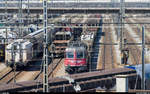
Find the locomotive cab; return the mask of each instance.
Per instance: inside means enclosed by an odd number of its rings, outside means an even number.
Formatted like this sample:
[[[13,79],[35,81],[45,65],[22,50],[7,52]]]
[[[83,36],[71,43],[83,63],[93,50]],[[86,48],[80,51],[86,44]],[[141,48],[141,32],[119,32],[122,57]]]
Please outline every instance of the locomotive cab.
[[[72,73],[76,72],[80,72],[87,71],[88,67],[87,68],[88,63],[87,65],[88,61],[88,58],[87,60],[88,54],[86,48],[83,46],[72,46],[74,47],[69,47],[66,49],[65,58],[64,65],[65,63],[65,70],[68,72],[74,72]]]

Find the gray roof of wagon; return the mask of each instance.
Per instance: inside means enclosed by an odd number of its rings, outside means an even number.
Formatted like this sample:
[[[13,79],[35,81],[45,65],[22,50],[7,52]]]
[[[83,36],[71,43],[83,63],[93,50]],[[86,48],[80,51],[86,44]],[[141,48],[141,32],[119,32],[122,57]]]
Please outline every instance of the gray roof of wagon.
[[[75,51],[73,50],[80,51],[86,51],[86,49],[82,46],[80,47],[70,47],[66,48],[66,51]]]

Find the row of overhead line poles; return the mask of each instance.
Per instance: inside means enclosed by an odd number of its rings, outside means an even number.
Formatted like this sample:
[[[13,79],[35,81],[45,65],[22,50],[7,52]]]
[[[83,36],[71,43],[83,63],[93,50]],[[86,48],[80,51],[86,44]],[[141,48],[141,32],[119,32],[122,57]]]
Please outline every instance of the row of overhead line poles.
[[[43,0],[43,20],[44,36],[44,52],[43,59],[44,57],[43,62],[43,92],[49,92],[48,79],[48,43],[47,30],[48,32],[47,27],[47,4],[48,0]],[[126,0],[120,0],[120,5],[119,22],[121,24],[117,24],[119,25],[118,31],[120,34],[119,33],[120,39],[120,49],[122,50],[124,47],[123,37],[124,35],[123,29],[124,25],[125,11],[125,5],[124,1]],[[145,66],[144,62],[146,61],[144,61],[145,45],[145,40],[144,27],[142,27],[142,84],[141,82],[142,89],[145,89],[145,69],[144,64]],[[18,19],[19,25],[18,24],[19,32],[19,36],[17,37],[22,38],[23,36],[22,27],[23,23],[22,16],[23,11],[22,8],[22,0],[20,0],[18,1],[19,9],[18,17],[19,21]],[[5,22],[6,32],[6,39],[4,40],[5,42],[5,46],[8,42],[7,33],[8,22],[7,17],[8,19],[7,2],[8,4],[7,0],[5,0],[5,16],[6,24]],[[29,0],[28,1],[28,11],[27,9],[28,18],[27,16],[28,24],[28,26],[30,22],[29,21],[29,16],[30,12],[29,5]],[[21,47],[19,47],[20,53],[20,59],[22,58],[21,53]],[[29,25],[28,27],[28,33],[29,31]],[[15,53],[14,50],[13,48],[13,53]],[[78,4],[79,2],[79,0],[78,0]],[[15,59],[15,54],[14,57]],[[14,75],[16,75],[15,73]],[[15,68],[14,69],[15,71]],[[15,79],[15,76],[14,77]],[[15,80],[14,81],[15,83]]]

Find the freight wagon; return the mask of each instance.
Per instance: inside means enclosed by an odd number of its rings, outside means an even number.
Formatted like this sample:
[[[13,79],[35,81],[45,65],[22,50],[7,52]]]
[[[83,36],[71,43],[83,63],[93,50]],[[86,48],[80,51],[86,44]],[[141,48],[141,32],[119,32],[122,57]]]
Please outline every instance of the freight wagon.
[[[73,40],[73,36],[71,32],[72,31],[66,31],[66,29],[62,29],[62,30],[56,33],[54,37],[55,37],[53,41],[49,51],[54,51],[49,53],[53,53],[54,55],[54,57],[64,57],[64,52],[69,42],[71,42]],[[69,30],[71,30],[70,28]]]
[[[15,63],[17,67],[25,66],[30,62],[37,61],[41,58],[40,57],[42,58],[43,54],[43,50],[44,34],[44,29],[40,29],[40,30],[34,32],[29,34],[30,35],[25,36],[24,39],[20,39],[16,40],[9,44],[8,45],[6,48],[6,60],[5,58],[6,64],[7,66],[11,66],[12,67]],[[53,29],[53,30],[48,29],[48,43],[50,44],[51,40],[52,41],[50,37],[51,33],[52,35],[55,34],[57,31],[57,29]]]

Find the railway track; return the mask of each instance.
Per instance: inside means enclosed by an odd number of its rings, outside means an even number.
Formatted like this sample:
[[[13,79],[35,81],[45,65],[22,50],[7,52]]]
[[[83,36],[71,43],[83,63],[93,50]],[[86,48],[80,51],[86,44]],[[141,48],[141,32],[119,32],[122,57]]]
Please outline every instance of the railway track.
[[[2,71],[0,73],[0,83],[6,83],[2,81],[4,80],[3,79],[13,71],[11,68],[8,67],[6,68]]]
[[[13,82],[14,78],[15,77],[16,77],[24,72],[25,71],[15,71],[11,68],[10,67],[6,67],[3,71],[0,72],[0,83],[4,83],[9,84],[11,82]]]
[[[61,58],[59,59],[55,59],[49,64],[48,69],[48,77],[54,77],[54,72],[57,72],[55,71],[59,69],[58,68],[61,64],[63,59]],[[34,80],[39,80],[43,78],[43,74],[41,73],[44,71],[41,71],[35,78],[34,76]]]
[[[136,25],[138,29],[137,30],[132,27],[131,27],[134,31],[137,36],[138,36],[141,41],[142,39],[142,34],[140,27],[141,29],[142,25]],[[150,43],[150,38],[149,37],[150,35],[148,31],[148,28],[145,28],[145,41],[146,43]],[[149,51],[146,50],[147,53],[148,51],[148,54],[146,54],[146,59],[145,63],[149,63],[150,61],[149,56],[148,58],[149,54]],[[146,45],[145,47],[146,49],[150,49],[150,45]],[[127,21],[133,22],[137,22],[131,19]],[[138,22],[143,22],[139,20],[138,20]],[[138,50],[143,51],[141,49],[143,48],[139,47],[142,48]],[[140,30],[138,30],[139,28]]]
[[[133,27],[132,25],[131,27],[133,31],[135,32],[135,33],[138,36],[138,40],[141,40],[140,43],[141,43],[142,40],[142,32],[141,32],[142,24],[136,25]],[[145,26],[145,41],[146,43],[150,43],[150,38],[149,37],[150,36],[150,33],[148,31],[150,29],[148,28],[148,24],[146,24],[146,26]],[[149,19],[146,18],[145,19],[127,19],[127,21],[132,23],[136,23],[136,22],[145,22],[145,21],[149,21]],[[149,62],[150,60],[148,57],[146,56],[146,63]],[[150,48],[150,45],[147,45],[145,47],[149,49]],[[141,47],[140,47],[140,50],[139,47],[138,48],[139,50],[141,51]],[[147,54],[146,55],[147,55]]]
[[[115,60],[114,58],[114,67],[117,68],[121,66],[119,66],[121,63],[121,55],[120,57],[121,52],[119,48],[120,47],[119,42],[117,38],[118,38],[117,35],[116,30],[114,26],[115,25],[111,25],[111,32],[112,30],[111,34],[112,38],[112,43],[116,43],[119,45],[113,45],[114,50],[113,48],[113,50],[115,58],[114,56]],[[114,21],[113,19],[112,21]]]
[[[20,82],[28,80],[37,80],[42,79],[42,75],[43,77],[42,72],[44,72],[39,70],[37,71],[31,71],[29,70],[35,67],[30,67],[28,70],[30,71],[19,71],[15,73],[16,74],[15,78],[16,82]],[[59,70],[57,69],[61,67],[59,67],[61,62],[62,64],[63,62],[62,63],[62,59],[55,59],[54,62],[49,64],[48,69],[49,73],[48,71],[48,77],[53,77],[54,73],[58,71],[55,70]],[[1,81],[0,79],[0,83],[2,80],[3,84],[4,82],[8,84],[11,83],[13,83],[14,79],[14,72],[12,70],[10,73],[5,75],[5,76]],[[30,74],[31,77],[29,77]]]
[[[143,26],[145,26],[145,41],[146,43],[150,43],[150,36],[149,29],[150,31],[149,24],[147,24]],[[142,30],[141,29],[143,25],[141,24],[136,25],[137,28],[131,28],[135,30],[133,31],[137,31],[135,32],[138,36],[139,34],[140,39],[142,39]],[[149,19],[138,20],[134,19],[130,19],[127,21],[130,21],[132,23],[136,23],[137,21],[140,22],[150,21]],[[149,47],[150,45],[146,45]]]
[[[113,46],[111,45],[106,45],[104,44],[104,48],[103,52],[104,50],[103,55],[102,68],[102,69],[106,70],[104,69],[110,69],[114,68],[114,59]],[[106,28],[108,29],[104,29],[105,33],[104,39],[104,43],[106,43],[107,44],[108,43],[112,44],[112,40],[110,30],[110,28]]]
[[[132,65],[136,65],[140,63],[142,63],[138,61],[141,61],[141,55],[140,57],[141,53],[137,46],[133,45],[128,45],[128,49],[130,50],[130,54],[129,57],[131,60],[131,62],[128,62]],[[132,37],[127,31],[125,34],[125,35],[129,42],[130,41],[132,43],[134,43],[135,42]],[[130,32],[130,31],[129,30],[129,32]]]
[[[9,69],[5,72],[1,74],[3,74],[0,78],[0,83],[4,83],[8,84],[14,82],[12,81],[16,82],[16,78],[19,78],[17,77],[25,72],[26,71],[13,71],[13,69]],[[15,77],[15,78],[14,79],[14,77]]]
[[[113,42],[112,33],[111,27],[107,28],[106,29],[104,24],[103,29],[103,35],[104,35],[102,40],[101,49],[100,55],[99,58],[100,58],[98,64],[100,64],[96,67],[99,69],[105,70],[106,69],[111,69],[115,68],[115,62],[116,56],[114,55],[118,55],[114,53],[115,50],[113,44],[112,46]],[[112,20],[105,20],[105,22],[109,22]]]
[[[14,82],[14,78],[16,83],[17,82],[24,81],[32,79],[32,76],[34,75],[30,76],[28,75],[34,74],[37,75],[35,74],[39,72],[39,67],[41,66],[37,65],[42,62],[37,62],[39,63],[35,62],[34,64],[36,64],[34,66],[30,65],[30,66],[25,67],[25,69],[21,70],[17,70],[15,71],[11,68],[8,67],[5,71],[5,72],[0,73],[3,74],[1,77],[0,83],[8,83],[6,84],[13,83]],[[27,77],[24,77],[25,76]],[[21,80],[22,79],[24,80]]]

